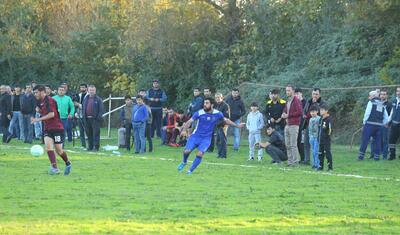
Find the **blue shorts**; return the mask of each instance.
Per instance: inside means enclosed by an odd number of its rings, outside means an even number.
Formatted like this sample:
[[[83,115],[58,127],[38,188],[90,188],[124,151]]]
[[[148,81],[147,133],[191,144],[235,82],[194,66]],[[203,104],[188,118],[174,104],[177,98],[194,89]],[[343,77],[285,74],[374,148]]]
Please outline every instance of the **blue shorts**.
[[[197,146],[198,151],[205,153],[208,149],[211,143],[211,138],[209,137],[201,137],[193,135],[191,136],[190,136],[185,147],[185,150],[188,150],[193,151]]]

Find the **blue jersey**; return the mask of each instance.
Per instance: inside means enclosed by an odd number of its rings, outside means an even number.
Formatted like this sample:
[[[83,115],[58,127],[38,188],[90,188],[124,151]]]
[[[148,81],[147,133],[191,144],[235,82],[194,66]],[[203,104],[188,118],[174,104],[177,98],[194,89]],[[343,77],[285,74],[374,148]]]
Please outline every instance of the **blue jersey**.
[[[218,122],[224,119],[224,118],[223,114],[219,111],[214,109],[211,114],[206,112],[202,109],[197,112],[195,112],[192,118],[194,120],[198,120],[197,125],[193,131],[193,135],[197,137],[203,137],[203,138],[207,137],[211,137],[213,133],[215,127]]]

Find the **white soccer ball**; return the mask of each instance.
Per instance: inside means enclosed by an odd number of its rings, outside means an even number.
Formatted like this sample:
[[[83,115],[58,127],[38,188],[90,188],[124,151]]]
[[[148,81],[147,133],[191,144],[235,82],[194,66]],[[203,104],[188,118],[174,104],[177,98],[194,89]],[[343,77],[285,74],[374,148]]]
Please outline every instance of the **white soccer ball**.
[[[44,150],[42,146],[38,145],[35,145],[31,147],[30,151],[32,156],[37,157],[38,157],[44,154]]]

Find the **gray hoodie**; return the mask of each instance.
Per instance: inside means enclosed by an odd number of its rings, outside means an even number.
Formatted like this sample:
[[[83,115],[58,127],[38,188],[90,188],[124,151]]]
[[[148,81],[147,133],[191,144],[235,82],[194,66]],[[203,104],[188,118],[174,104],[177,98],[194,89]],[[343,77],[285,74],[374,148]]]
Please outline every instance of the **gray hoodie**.
[[[250,134],[261,133],[261,131],[264,126],[264,121],[262,113],[259,111],[255,111],[257,112],[250,112],[247,117],[247,119],[246,126]]]

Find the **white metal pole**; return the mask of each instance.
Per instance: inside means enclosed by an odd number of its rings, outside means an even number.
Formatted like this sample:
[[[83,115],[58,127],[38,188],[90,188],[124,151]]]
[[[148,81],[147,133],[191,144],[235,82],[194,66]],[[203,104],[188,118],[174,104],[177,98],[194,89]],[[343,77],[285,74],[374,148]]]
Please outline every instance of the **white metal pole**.
[[[109,108],[108,112],[109,110],[108,121],[108,138],[112,137],[111,136],[111,111],[110,113],[112,106],[112,102],[111,104],[112,100],[112,96],[113,95],[109,94]]]

